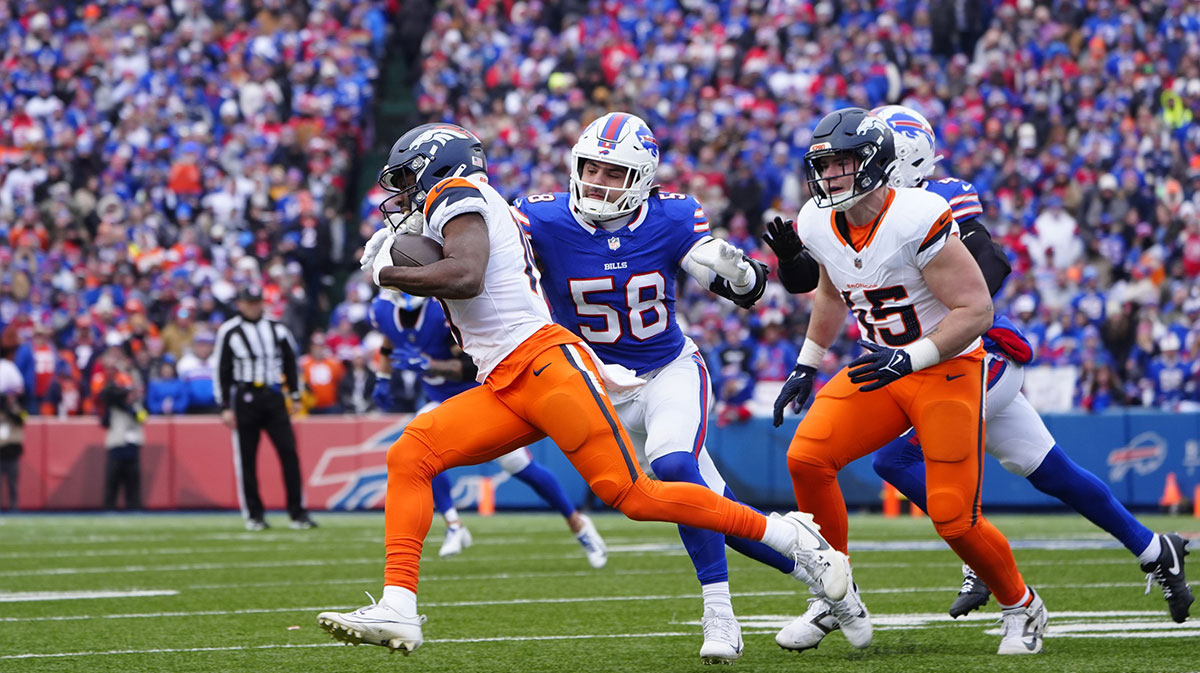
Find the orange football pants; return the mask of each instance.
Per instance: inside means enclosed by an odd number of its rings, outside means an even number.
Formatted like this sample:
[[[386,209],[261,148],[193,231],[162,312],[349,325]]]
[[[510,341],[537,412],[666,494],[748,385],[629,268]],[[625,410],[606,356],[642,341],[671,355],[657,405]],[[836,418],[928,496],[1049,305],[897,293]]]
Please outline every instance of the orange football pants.
[[[799,510],[812,512],[830,545],[847,553],[848,539],[847,510],[835,475],[845,465],[880,448],[913,426],[925,453],[928,513],[939,535],[980,576],[1002,604],[1015,605],[1024,595],[1026,589],[1006,537],[980,514],[980,504],[985,427],[984,418],[984,350],[980,348],[969,354],[957,357],[899,379],[879,390],[863,393],[850,381],[845,368],[823,387],[797,429],[788,451],[788,464]]]
[[[452,467],[484,463],[549,435],[600,499],[635,520],[666,521],[754,540],[762,539],[767,524],[764,515],[696,484],[666,483],[646,478],[632,452],[632,445],[604,390],[593,360],[578,344],[578,338],[560,326],[550,325],[533,335],[499,365],[484,384],[449,399],[434,410],[417,416],[387,452],[388,484],[385,505],[385,585],[417,590],[421,546],[431,524],[433,509],[431,480],[436,474]]]

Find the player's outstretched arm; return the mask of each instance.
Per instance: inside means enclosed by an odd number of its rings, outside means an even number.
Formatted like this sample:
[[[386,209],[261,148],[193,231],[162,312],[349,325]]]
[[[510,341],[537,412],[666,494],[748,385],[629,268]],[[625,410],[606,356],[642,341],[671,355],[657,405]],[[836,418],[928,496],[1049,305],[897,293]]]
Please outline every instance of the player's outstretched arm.
[[[682,266],[692,277],[715,294],[729,299],[742,308],[750,308],[763,294],[766,286],[767,270],[765,264],[747,257],[742,250],[722,239],[712,238],[693,246],[683,260]]]
[[[480,213],[468,212],[453,217],[443,227],[443,259],[422,267],[406,267],[386,266],[379,271],[378,282],[380,286],[394,288],[411,294],[449,299],[468,299],[478,295],[482,290],[484,277],[490,254],[490,245],[486,223]],[[390,254],[389,250],[381,250],[379,254]]]
[[[979,267],[964,244],[956,236],[950,236],[943,248],[926,266],[922,273],[926,283],[935,297],[950,309],[950,313],[943,319],[938,327],[925,334],[937,348],[941,359],[955,356],[991,327],[993,319],[993,306],[987,284]]]

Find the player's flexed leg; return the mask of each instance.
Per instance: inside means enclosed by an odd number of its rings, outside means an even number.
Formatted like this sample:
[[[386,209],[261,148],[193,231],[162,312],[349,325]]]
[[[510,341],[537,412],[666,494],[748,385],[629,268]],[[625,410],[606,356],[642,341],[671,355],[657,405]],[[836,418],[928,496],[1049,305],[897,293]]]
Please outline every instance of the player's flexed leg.
[[[886,123],[859,108],[845,108],[826,116],[816,127],[805,162],[813,198],[798,214],[798,232],[821,267],[807,338],[796,366],[776,402],[776,426],[789,403],[802,404],[810,394],[817,363],[844,326],[844,305],[857,316],[868,340],[861,342],[869,351],[825,386],[797,430],[787,457],[799,507],[813,512],[834,547],[847,550],[847,511],[836,480],[837,471],[852,460],[874,451],[912,425],[925,448],[929,514],[940,536],[994,588],[1006,612],[1000,654],[1039,653],[1047,615],[1041,599],[1024,583],[1005,537],[981,516],[979,509],[982,453],[984,444],[982,334],[992,323],[992,307],[985,280],[958,235],[949,205],[942,197],[921,190],[886,187],[884,170],[894,157],[893,133]],[[787,628],[778,635],[782,645],[790,634]]]
[[[661,481],[695,483],[734,498],[704,447],[712,391],[707,370],[695,344],[685,336],[674,316],[676,278],[684,270],[704,287],[748,309],[765,291],[766,266],[747,257],[740,249],[712,235],[702,205],[690,195],[658,191],[654,186],[659,147],[644,120],[625,112],[613,112],[596,119],[584,131],[571,151],[569,192],[537,194],[517,199],[512,212],[525,228],[542,272],[542,284],[557,321],[585,340],[602,361],[631,369],[646,383],[635,390],[613,396],[613,403],[638,455]],[[799,579],[805,569],[757,541],[722,536],[706,529],[681,526],[679,532],[701,585],[703,642],[699,654],[705,663],[729,663],[742,657],[743,641],[732,603],[725,546]],[[864,647],[871,637],[868,629],[859,644]]]
[[[849,562],[820,536],[805,513],[768,517],[695,484],[655,482],[646,478],[631,454],[629,437],[618,421],[601,380],[620,386],[567,329],[552,324],[529,249],[502,196],[487,184],[485,159],[480,141],[467,130],[448,124],[428,124],[409,131],[396,142],[379,182],[393,193],[401,212],[385,211],[390,224],[407,235],[427,235],[443,246],[444,258],[423,267],[394,267],[390,260],[391,232],[370,243],[368,252],[383,252],[370,262],[375,283],[411,293],[438,296],[445,304],[455,337],[478,367],[483,384],[449,399],[438,408],[413,420],[389,451],[385,523],[385,586],[382,602],[350,613],[320,613],[318,623],[341,641],[371,643],[409,652],[421,646],[423,617],[417,614],[416,594],[421,547],[432,518],[431,479],[447,468],[490,460],[549,435],[601,499],[634,519],[668,521],[761,541],[805,566],[811,587],[838,601],[847,593]],[[380,207],[391,209],[391,198]]]

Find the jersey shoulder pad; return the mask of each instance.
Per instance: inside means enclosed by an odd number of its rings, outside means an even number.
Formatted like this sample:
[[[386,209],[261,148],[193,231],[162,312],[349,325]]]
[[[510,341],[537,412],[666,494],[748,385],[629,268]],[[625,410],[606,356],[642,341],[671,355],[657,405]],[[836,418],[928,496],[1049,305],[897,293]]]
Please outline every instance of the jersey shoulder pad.
[[[658,201],[660,216],[671,223],[685,226],[692,233],[708,234],[710,230],[708,218],[697,198],[687,194],[674,192],[660,192],[651,197],[651,208],[654,201]]]
[[[518,198],[512,203],[511,210],[513,215],[527,233],[544,230],[548,227],[560,222],[572,221],[573,217],[570,212],[569,195],[563,192],[547,193],[526,195]]]
[[[424,215],[427,221],[432,219],[439,209],[447,208],[468,199],[478,199],[481,205],[484,203],[485,197],[479,186],[465,178],[457,177],[445,178],[435,185],[426,196],[424,211]]]
[[[950,205],[955,219],[960,222],[982,215],[983,210],[980,198],[976,188],[972,183],[952,177],[948,177],[926,183],[925,189],[943,197]]]

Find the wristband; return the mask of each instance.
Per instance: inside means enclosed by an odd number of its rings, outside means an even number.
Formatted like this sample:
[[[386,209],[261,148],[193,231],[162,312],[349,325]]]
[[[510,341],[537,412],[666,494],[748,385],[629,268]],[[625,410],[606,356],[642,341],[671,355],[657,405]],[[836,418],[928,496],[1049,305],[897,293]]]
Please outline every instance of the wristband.
[[[797,364],[818,368],[828,349],[820,345],[812,339],[806,339],[797,358]]]
[[[934,365],[941,361],[941,356],[938,347],[928,338],[923,338],[903,349],[909,354],[912,366],[912,370],[915,372]]]

